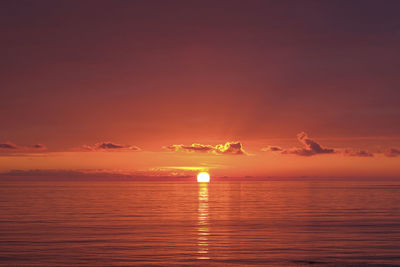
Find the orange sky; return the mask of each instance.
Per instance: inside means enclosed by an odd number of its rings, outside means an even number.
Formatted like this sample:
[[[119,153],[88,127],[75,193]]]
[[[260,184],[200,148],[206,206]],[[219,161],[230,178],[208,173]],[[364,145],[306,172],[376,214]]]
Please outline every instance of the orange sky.
[[[229,176],[242,177],[246,176],[267,177],[295,177],[300,176],[343,177],[397,177],[400,170],[398,152],[391,153],[387,150],[377,150],[373,153],[366,150],[360,150],[349,148],[327,148],[310,139],[318,145],[317,149],[301,144],[285,148],[278,146],[258,146],[254,144],[247,145],[240,143],[231,143],[225,146],[205,145],[198,144],[185,146],[177,145],[173,147],[167,146],[157,149],[149,149],[118,145],[114,143],[101,143],[88,147],[75,148],[68,151],[53,152],[44,150],[39,151],[29,148],[17,148],[21,151],[4,152],[0,158],[0,171],[7,173],[11,170],[73,170],[85,172],[113,172],[126,174],[152,176],[182,176],[193,175],[200,171],[207,171],[216,176]],[[237,148],[238,144],[242,146]]]
[[[0,93],[0,172],[42,170],[133,173],[143,175],[185,175],[205,169],[218,176],[386,176],[396,177],[400,175],[400,122],[398,64],[400,60],[400,43],[398,9],[388,5],[378,5],[365,1],[363,5],[341,1],[330,2],[316,1],[290,4],[270,1],[189,2],[175,1],[112,1],[87,1],[78,3],[42,1],[26,4],[10,2],[0,4],[0,20],[2,27]]]

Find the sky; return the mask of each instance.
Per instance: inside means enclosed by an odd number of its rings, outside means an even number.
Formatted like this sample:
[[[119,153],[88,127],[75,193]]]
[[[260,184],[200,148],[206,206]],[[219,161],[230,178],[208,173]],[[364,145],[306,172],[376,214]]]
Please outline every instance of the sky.
[[[293,177],[297,176],[340,177],[354,176],[361,177],[400,177],[400,81],[398,74],[400,63],[400,32],[399,1],[117,1],[0,1],[1,54],[0,69],[0,172],[4,175],[68,175],[79,173],[106,173],[110,175],[129,174],[135,176],[188,176],[205,169],[215,176]]]

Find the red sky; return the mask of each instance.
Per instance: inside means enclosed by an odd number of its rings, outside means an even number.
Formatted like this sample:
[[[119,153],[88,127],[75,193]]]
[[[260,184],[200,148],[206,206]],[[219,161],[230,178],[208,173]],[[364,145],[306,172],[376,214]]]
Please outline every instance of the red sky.
[[[400,56],[399,1],[265,1],[88,1],[1,1],[0,6],[0,26],[2,34],[0,70],[0,173],[15,170],[72,170],[125,172],[153,174],[178,174],[205,169],[217,175],[238,176],[400,176],[400,82],[398,75]]]

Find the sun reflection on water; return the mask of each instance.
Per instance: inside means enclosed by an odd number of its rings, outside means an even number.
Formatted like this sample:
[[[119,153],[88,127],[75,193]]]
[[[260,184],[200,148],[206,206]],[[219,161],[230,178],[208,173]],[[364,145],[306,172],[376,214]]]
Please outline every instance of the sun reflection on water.
[[[206,183],[199,184],[198,199],[198,242],[197,240],[198,248],[198,255],[197,259],[210,259],[208,256],[208,250],[209,240],[208,240],[210,232],[209,229],[209,216],[208,193],[208,184]]]

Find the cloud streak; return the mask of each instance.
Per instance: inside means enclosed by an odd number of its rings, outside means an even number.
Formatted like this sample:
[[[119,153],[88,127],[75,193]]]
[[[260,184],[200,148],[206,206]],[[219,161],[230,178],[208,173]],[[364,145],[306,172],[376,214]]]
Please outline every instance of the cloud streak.
[[[284,150],[281,147],[277,146],[268,146],[263,148],[262,147],[261,151],[268,152],[280,152]]]
[[[390,148],[386,151],[385,151],[384,155],[388,157],[395,157],[400,156],[400,148]]]
[[[42,144],[38,144],[27,146],[23,146],[17,145],[11,142],[3,142],[5,143],[0,143],[0,152],[27,152],[40,151],[47,150],[47,147]]]
[[[160,170],[138,171],[107,170],[98,169],[80,170],[47,169],[34,169],[30,170],[12,170],[4,172],[0,172],[0,180],[21,181],[64,181],[87,180],[114,181],[112,180],[153,181],[176,180],[184,180],[193,179],[194,175],[185,171],[178,172],[169,170]]]
[[[194,143],[190,145],[185,145],[181,144],[179,145],[175,144],[163,147],[165,149],[171,151],[189,152],[206,153],[210,153],[218,155],[248,155],[246,151],[243,149],[243,145],[239,142],[235,141],[237,142],[227,142],[224,144],[218,144],[214,146],[213,145]]]
[[[122,151],[120,152],[129,151],[139,151],[141,150],[139,147],[131,145],[123,145],[111,142],[100,142],[93,145],[85,145],[81,147],[81,150],[84,151],[100,151],[104,152],[109,151]]]
[[[360,157],[373,157],[374,155],[374,154],[366,150],[355,150],[347,149],[343,152],[345,156]]]

